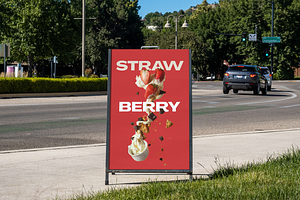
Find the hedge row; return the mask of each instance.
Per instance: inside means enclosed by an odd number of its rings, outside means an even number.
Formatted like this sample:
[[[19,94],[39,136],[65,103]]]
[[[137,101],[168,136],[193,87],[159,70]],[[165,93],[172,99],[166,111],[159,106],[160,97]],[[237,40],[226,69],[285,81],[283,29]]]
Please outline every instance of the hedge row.
[[[83,78],[66,78],[62,79],[42,78],[0,78],[0,94],[9,93],[43,93],[66,92],[76,92],[99,91],[107,91],[107,78],[87,78],[81,77]]]

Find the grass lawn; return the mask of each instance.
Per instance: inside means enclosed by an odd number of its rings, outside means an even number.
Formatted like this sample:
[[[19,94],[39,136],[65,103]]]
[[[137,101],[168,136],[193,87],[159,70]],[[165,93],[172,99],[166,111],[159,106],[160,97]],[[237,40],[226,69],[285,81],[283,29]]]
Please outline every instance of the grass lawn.
[[[79,194],[69,199],[76,200],[85,200],[118,199],[122,200],[127,199],[203,199],[264,199],[300,199],[300,150],[294,148],[275,158],[269,158],[267,162],[263,163],[250,163],[239,168],[228,166],[224,167],[220,166],[209,179],[198,179],[191,181],[156,182],[146,183],[136,187],[125,189],[113,189],[102,192],[90,194],[87,196]]]

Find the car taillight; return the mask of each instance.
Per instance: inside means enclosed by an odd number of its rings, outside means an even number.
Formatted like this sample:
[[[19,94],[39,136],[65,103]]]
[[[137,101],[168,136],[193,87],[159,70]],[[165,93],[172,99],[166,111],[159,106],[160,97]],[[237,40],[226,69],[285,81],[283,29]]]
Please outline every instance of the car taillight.
[[[229,82],[225,82],[225,84],[229,84]]]
[[[229,73],[225,73],[224,75],[228,77],[229,75]]]
[[[250,74],[250,77],[253,78],[257,75],[255,74]]]
[[[269,77],[272,77],[272,74],[269,74]]]

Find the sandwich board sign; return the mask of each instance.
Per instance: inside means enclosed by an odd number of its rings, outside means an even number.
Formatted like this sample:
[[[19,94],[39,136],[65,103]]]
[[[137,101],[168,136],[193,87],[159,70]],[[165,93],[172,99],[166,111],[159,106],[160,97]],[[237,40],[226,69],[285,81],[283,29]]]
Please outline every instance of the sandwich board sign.
[[[106,172],[105,185],[109,184],[109,173],[186,173],[190,175],[190,181],[192,177],[192,118],[191,85],[191,50],[187,49],[119,49],[109,50],[108,87],[108,104],[106,150]]]

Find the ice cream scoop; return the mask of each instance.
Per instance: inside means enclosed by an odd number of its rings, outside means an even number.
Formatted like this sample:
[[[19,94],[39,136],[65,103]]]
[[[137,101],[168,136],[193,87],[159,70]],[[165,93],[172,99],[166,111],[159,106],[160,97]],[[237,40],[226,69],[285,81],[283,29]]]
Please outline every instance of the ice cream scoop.
[[[132,136],[132,141],[131,145],[128,146],[128,152],[132,157],[133,159],[137,161],[141,161],[145,160],[148,156],[149,152],[148,146],[146,141],[144,141],[144,137],[143,133],[139,130],[137,130],[135,134],[135,135]]]
[[[147,146],[145,144],[144,137],[141,131],[139,130],[137,130],[135,134],[135,135],[132,136],[132,141],[131,145],[128,146],[130,154],[135,155],[142,153],[146,148]]]

